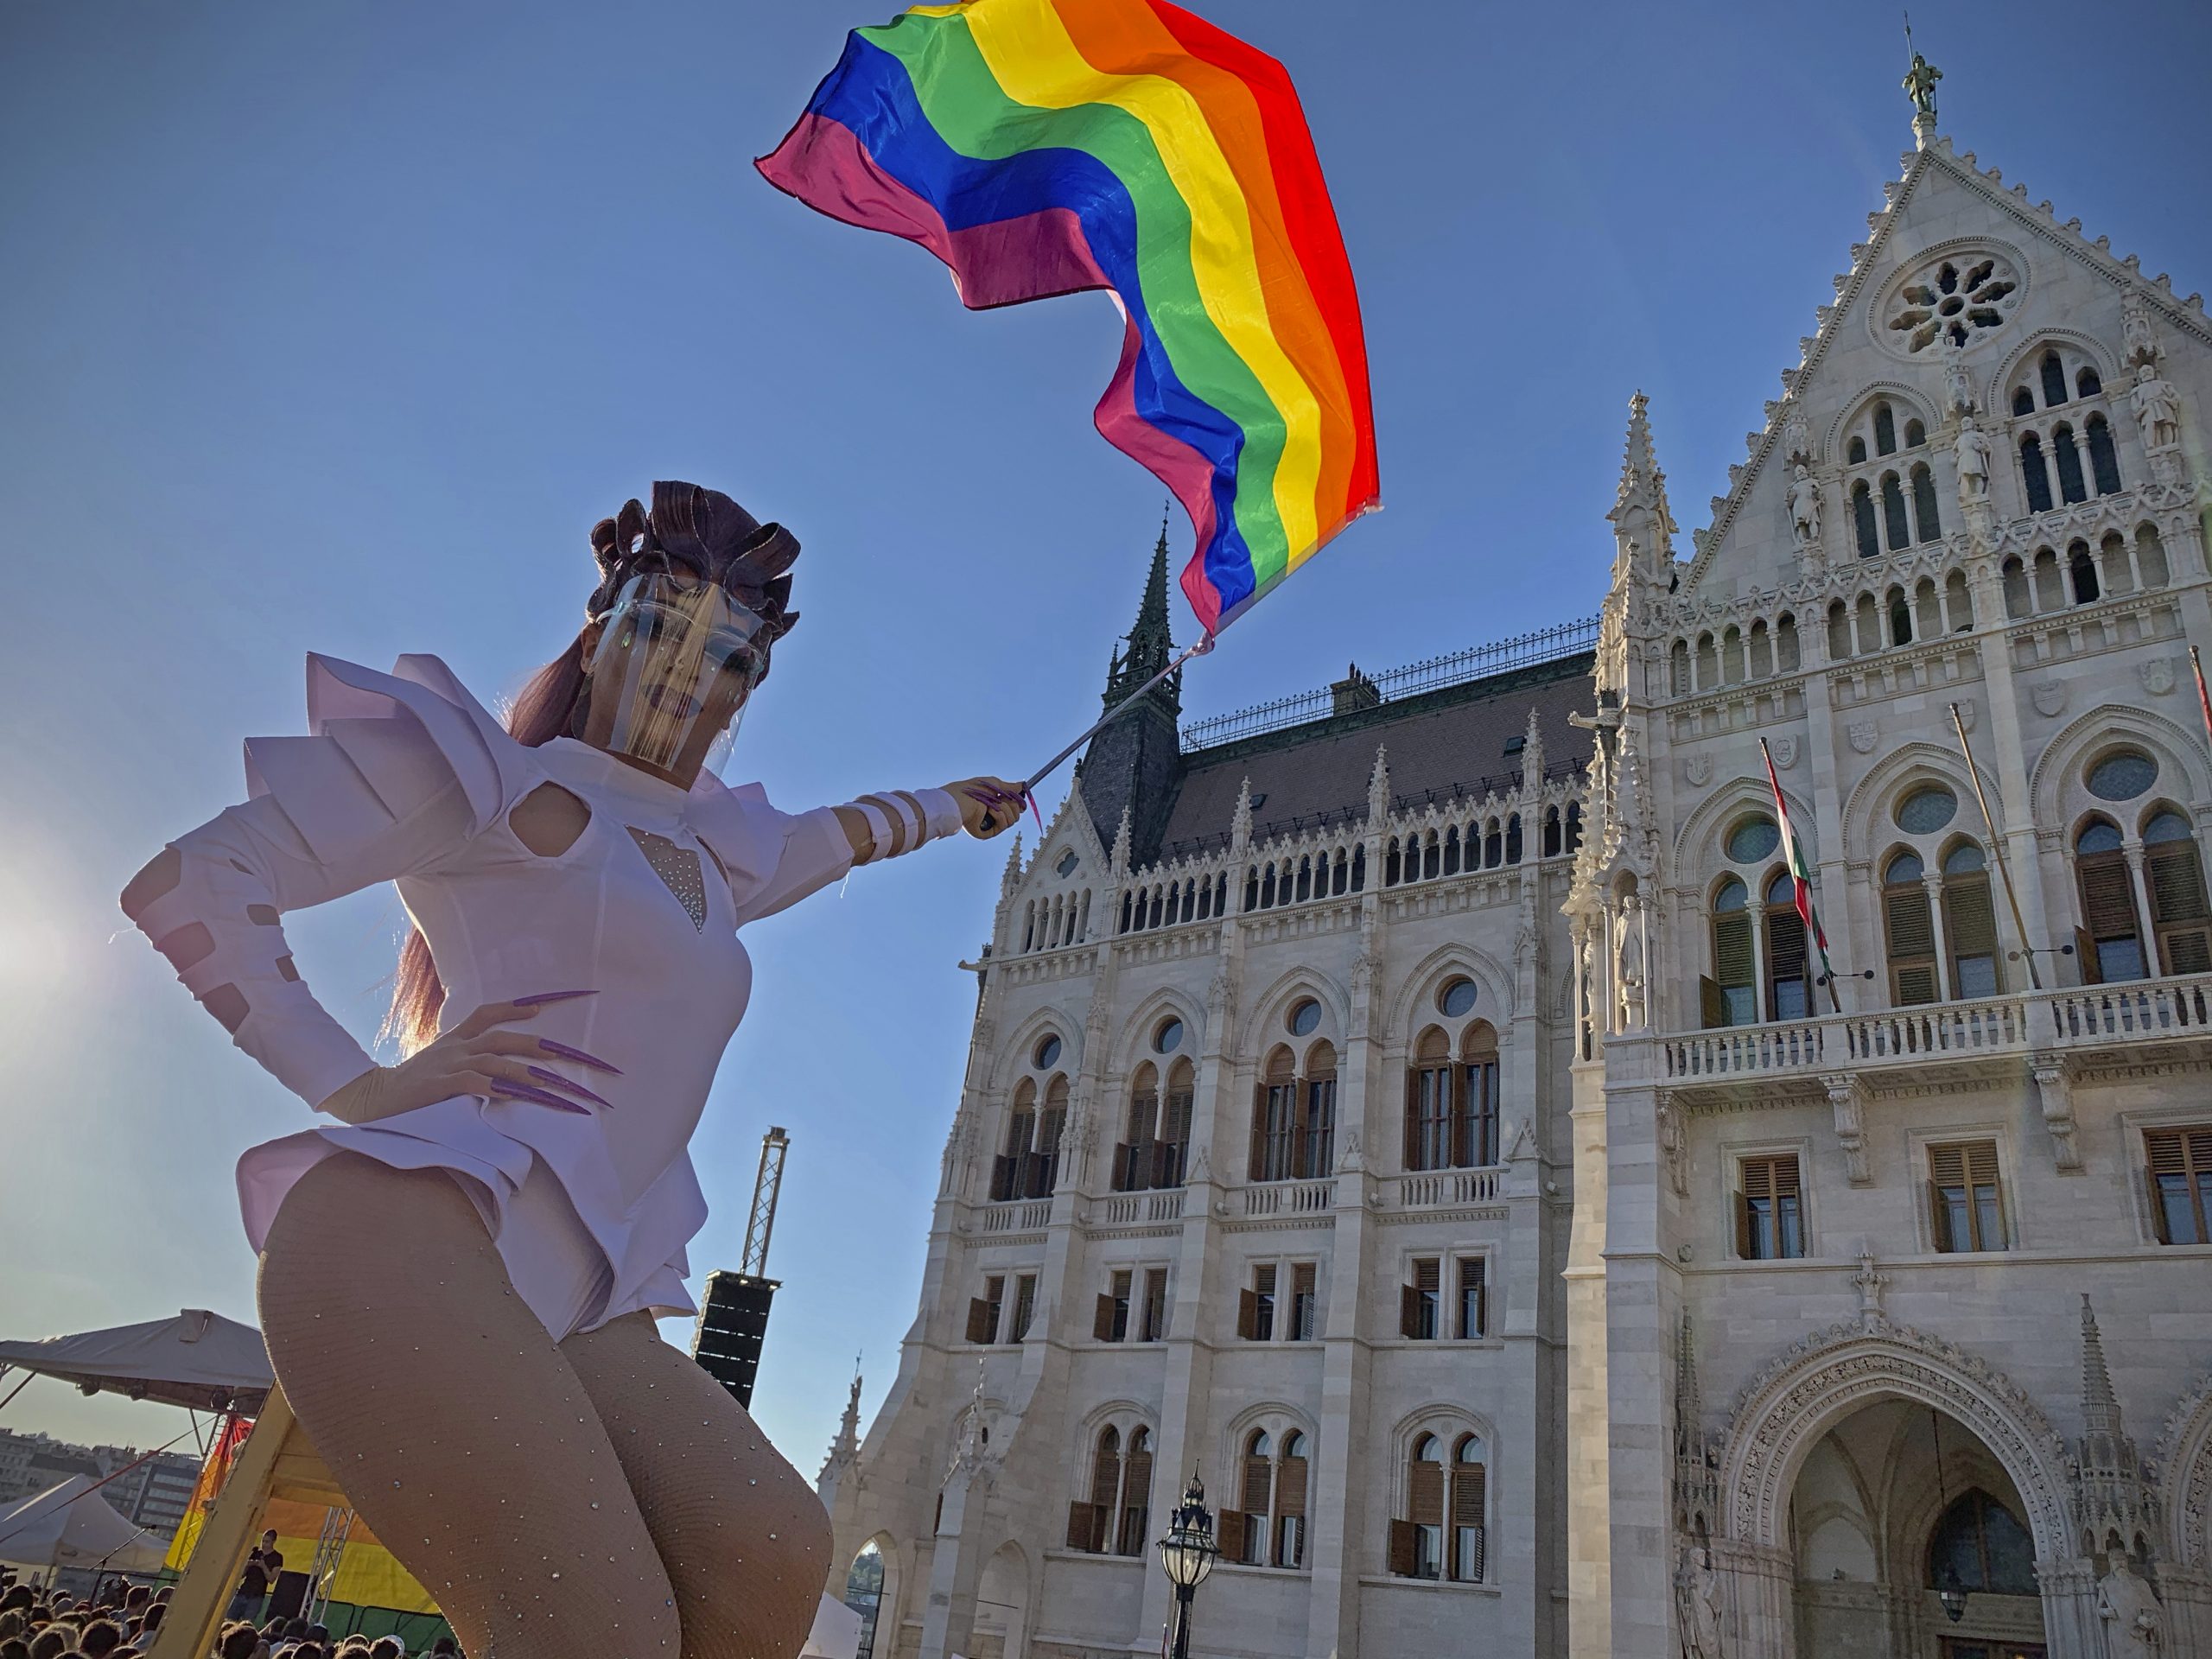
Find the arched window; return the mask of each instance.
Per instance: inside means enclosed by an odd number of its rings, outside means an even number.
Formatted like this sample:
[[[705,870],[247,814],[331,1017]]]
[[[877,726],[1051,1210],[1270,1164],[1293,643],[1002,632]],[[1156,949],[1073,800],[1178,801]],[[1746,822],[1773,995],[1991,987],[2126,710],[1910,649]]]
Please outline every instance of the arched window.
[[[1877,404],[1874,414],[1873,425],[1876,453],[1881,455],[1887,455],[1895,452],[1897,446],[1895,422],[1891,406],[1885,403]]]
[[[1909,448],[1921,447],[1925,442],[1925,429],[1923,425],[1917,418],[1908,420],[1905,429],[1904,438],[1905,446]]]
[[[1911,642],[1913,625],[1911,613],[1901,588],[1892,587],[1887,594],[1887,607],[1890,626],[1890,642],[1892,645],[1902,646]]]
[[[1673,643],[1669,655],[1669,695],[1677,697],[1690,695],[1692,689],[1688,642],[1679,639]]]
[[[1777,620],[1775,632],[1777,669],[1782,672],[1796,671],[1801,665],[1800,646],[1796,622],[1792,613],[1785,613]]]
[[[1446,1474],[1443,1444],[1434,1434],[1422,1433],[1410,1450],[1407,1471],[1405,1517],[1392,1523],[1390,1544],[1391,1572],[1398,1576],[1432,1580],[1443,1577],[1446,1505]]]
[[[1722,643],[1723,681],[1729,685],[1744,682],[1746,671],[1742,633],[1739,628],[1732,625],[1724,630]]]
[[[1069,1101],[1069,1083],[1065,1074],[1056,1074],[1046,1086],[1044,1108],[1038,1119],[1036,1147],[1027,1164],[1027,1176],[1020,1196],[1031,1198],[1051,1197],[1056,1183],[1059,1144],[1066,1120]]]
[[[1560,853],[1561,841],[1561,826],[1559,808],[1554,804],[1547,808],[1542,826],[1542,856],[1548,858],[1556,856]]]
[[[1278,1046],[1268,1056],[1255,1094],[1249,1177],[1256,1182],[1291,1179],[1294,1162],[1298,1096],[1294,1056],[1287,1046]]]
[[[1851,635],[1849,611],[1841,600],[1831,602],[1827,617],[1828,652],[1830,661],[1840,662],[1847,659],[1854,654]]]
[[[1033,1079],[1024,1078],[1016,1085],[1009,1114],[1003,1152],[995,1159],[990,1197],[995,1201],[1005,1201],[1021,1197],[1028,1165],[1033,1154],[1036,1124],[1036,1085]]]
[[[1234,1529],[1242,1534],[1236,1559],[1246,1565],[1263,1565],[1268,1558],[1273,1479],[1272,1446],[1269,1436],[1262,1430],[1254,1430],[1247,1438],[1240,1468],[1239,1507],[1242,1524]]]
[[[1294,1569],[1303,1567],[1309,1467],[1307,1437],[1301,1432],[1291,1429],[1285,1433],[1275,1478],[1274,1566]]]
[[[1483,1582],[1485,1563],[1486,1467],[1481,1436],[1470,1433],[1460,1436],[1454,1447],[1451,1477],[1450,1514],[1452,1531],[1449,1566],[1450,1578],[1459,1582]]]
[[[1115,1148],[1112,1187],[1116,1192],[1134,1192],[1168,1184],[1155,1179],[1158,1154],[1159,1103],[1158,1073],[1154,1065],[1148,1061],[1140,1065],[1132,1080],[1126,1123],[1126,1139]]]
[[[1879,608],[1872,593],[1862,593],[1859,597],[1855,620],[1858,652],[1861,654],[1870,654],[1883,650],[1884,641]]]
[[[1802,1019],[1809,1014],[1812,998],[1812,979],[1806,929],[1796,908],[1794,880],[1785,870],[1775,875],[1767,887],[1764,914],[1769,1018],[1777,1020]]]
[[[2069,549],[2068,565],[2071,596],[2075,604],[2093,603],[2101,595],[2098,572],[2085,543],[2076,542]]]
[[[2164,972],[2171,976],[2212,971],[2212,912],[2208,912],[2206,892],[2198,851],[2187,821],[2175,810],[2159,809],[2144,826],[2145,874]]]
[[[1582,832],[1582,816],[1579,802],[1569,802],[1566,814],[1564,851],[1568,854],[1575,853],[1581,844]]]
[[[1332,1044],[1325,1041],[1316,1044],[1306,1057],[1301,1118],[1298,1124],[1294,1173],[1298,1179],[1318,1179],[1333,1172],[1338,1081],[1336,1052]]]
[[[1770,633],[1764,620],[1759,620],[1753,622],[1748,634],[1748,659],[1749,673],[1752,678],[1762,679],[1771,677],[1774,671],[1773,655]]]
[[[2049,511],[2053,505],[2049,476],[2045,465],[2040,436],[2031,431],[2020,439],[2019,452],[2023,479],[2028,507],[2033,513]]]
[[[1847,463],[1854,465],[1865,462],[1867,458],[1866,444],[1863,435],[1854,434],[1848,442],[1847,448]]]
[[[1459,1071],[1455,1094],[1452,1142],[1452,1163],[1457,1167],[1484,1167],[1497,1163],[1499,1128],[1498,1051],[1495,1029],[1485,1021],[1477,1020],[1463,1033]]]
[[[2085,982],[2115,982],[2145,977],[2145,957],[2139,933],[2133,884],[2118,827],[2105,817],[2089,819],[2077,834],[2075,848],[2082,923],[2077,939],[2077,953],[2082,959]]]
[[[1492,818],[1486,824],[1484,843],[1483,867],[1486,868],[1498,868],[1503,862],[1503,842],[1502,831],[1498,820]]]
[[[1105,1554],[1109,1537],[1109,1522],[1118,1505],[1121,1485],[1121,1437],[1116,1427],[1109,1425],[1101,1430],[1095,1445],[1089,1503],[1075,1503],[1070,1507],[1069,1548],[1095,1554]]]
[[[2046,547],[2037,550],[2034,559],[2034,580],[2037,610],[2047,613],[2063,608],[2068,601],[2056,550]]]
[[[2081,457],[2072,429],[2063,424],[2056,429],[2053,436],[2053,450],[2063,500],[2068,503],[2079,503],[2088,499]]]
[[[1154,1459],[1149,1429],[1141,1426],[1131,1430],[1123,1468],[1116,1553],[1123,1556],[1143,1556],[1150,1547],[1148,1520]]]
[[[1743,881],[1730,875],[1714,893],[1712,924],[1712,973],[1700,985],[1705,1026],[1711,1027],[1744,1025],[1755,1022],[1755,996],[1752,929],[1748,907],[1748,892]]]
[[[1983,849],[1970,841],[1961,841],[1942,859],[1942,893],[1949,957],[1952,995],[1963,999],[1995,995],[2000,988],[1997,934],[1992,893]]]
[[[2029,1597],[2040,1594],[2034,1570],[2034,1549],[2031,1537],[2021,1522],[2003,1503],[1978,1488],[1961,1496],[1939,1518],[1932,1532],[1927,1554],[1927,1581],[1929,1587]]]
[[[1923,640],[1936,639],[1943,631],[1942,611],[1933,579],[1923,577],[1916,586],[1914,597],[1915,636]]]
[[[1460,868],[1460,839],[1458,825],[1452,825],[1447,830],[1444,844],[1442,868],[1442,874],[1447,875],[1458,874]]]
[[[2076,372],[2075,383],[2077,396],[2088,397],[2102,392],[2101,376],[2094,366],[2086,365]]]
[[[1405,1166],[1409,1172],[1440,1169],[1450,1166],[1452,1150],[1452,1106],[1453,1067],[1448,1038],[1442,1030],[1431,1026],[1421,1033],[1408,1071],[1404,1152]]]
[[[1422,861],[1422,874],[1425,878],[1436,878],[1440,873],[1440,848],[1436,832],[1433,829],[1425,833]]]
[[[2005,560],[2001,575],[2007,618],[2018,620],[2027,618],[2033,613],[2034,607],[2024,564],[2017,556]]]
[[[1516,813],[1510,816],[1506,823],[1504,852],[1505,862],[1509,865],[1516,865],[1521,861],[1522,855],[1522,833],[1520,816]]]
[[[2117,493],[2121,487],[2115,448],[2108,423],[2101,413],[2088,417],[2085,429],[2095,492],[2100,496]]]
[[[2054,407],[2068,402],[2067,386],[2062,361],[2056,351],[2046,351],[2040,365],[2041,388],[2045,408]]]
[[[1924,543],[1939,540],[1942,533],[1937,498],[1931,471],[1924,462],[1914,466],[1911,472],[1912,498],[1918,541]]]
[[[1866,481],[1862,479],[1853,485],[1851,494],[1852,509],[1857,555],[1862,558],[1879,557],[1880,550],[1878,527],[1872,493]]]
[[[1170,1068],[1163,1099],[1155,1166],[1156,1185],[1160,1187],[1180,1186],[1184,1181],[1192,1119],[1196,1071],[1189,1058],[1176,1059]]]
[[[1963,572],[1954,569],[1946,578],[1944,597],[1946,616],[1952,632],[1969,632],[1975,625],[1970,590]]]
[[[2016,389],[2012,399],[2012,413],[2016,416],[2031,415],[2036,411],[2033,394],[2025,385]]]
[[[2156,528],[2147,524],[2138,526],[2136,532],[2136,567],[2142,586],[2145,588],[2158,588],[2166,586],[2170,579],[2170,569],[2162,540]]]
[[[1901,851],[1891,859],[1884,872],[1883,901],[1892,1004],[1900,1007],[1934,1002],[1939,999],[1934,926],[1922,859],[1911,851]]]

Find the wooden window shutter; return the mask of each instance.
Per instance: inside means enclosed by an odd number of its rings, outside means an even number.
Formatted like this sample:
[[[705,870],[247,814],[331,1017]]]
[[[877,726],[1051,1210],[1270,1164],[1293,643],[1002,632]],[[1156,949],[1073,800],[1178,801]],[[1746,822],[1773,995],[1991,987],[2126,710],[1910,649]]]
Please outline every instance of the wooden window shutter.
[[[1269,1459],[1263,1455],[1247,1455],[1243,1460],[1239,1508],[1249,1516],[1259,1520],[1263,1525],[1269,1512],[1270,1487],[1273,1471]]]
[[[1096,1505],[1084,1501],[1074,1501],[1069,1505],[1066,1547],[1071,1550],[1095,1553],[1098,1510]]]
[[[1275,1513],[1280,1516],[1304,1516],[1306,1512],[1308,1475],[1307,1459],[1302,1457],[1287,1457],[1282,1459],[1276,1484]]]
[[[1967,1168],[1964,1146],[1932,1146],[1929,1150],[1931,1177],[1939,1185],[1962,1186],[1966,1184]]]
[[[2085,928],[2077,927],[2073,930],[2075,951],[2082,984],[2092,985],[2102,982],[2101,966],[2092,938]]]
[[[1401,1323],[1401,1336],[1408,1338],[1418,1337],[1421,1308],[1420,1292],[1412,1285],[1402,1285],[1402,1289]]]
[[[1795,910],[1769,904],[1765,917],[1768,944],[1770,987],[1790,982],[1804,982],[1807,977],[1807,941],[1804,924]]]
[[[1265,1179],[1267,1140],[1268,1133],[1267,1108],[1270,1091],[1268,1084],[1262,1082],[1255,1086],[1254,1093],[1248,1177],[1255,1181]]]
[[[1153,1456],[1148,1441],[1143,1450],[1132,1450],[1126,1460],[1122,1504],[1125,1512],[1147,1510],[1153,1473]],[[1136,1548],[1140,1550],[1145,1548],[1148,1541],[1138,1540]],[[1129,1541],[1123,1539],[1123,1548],[1128,1548]]]
[[[1724,988],[1751,986],[1754,981],[1751,918],[1746,911],[1733,911],[1716,916],[1713,926],[1715,981]]]
[[[1240,1511],[1224,1510],[1217,1516],[1216,1532],[1217,1544],[1221,1560],[1232,1562],[1243,1560],[1245,1552],[1246,1516]]]
[[[2205,888],[2194,843],[2178,842],[2158,847],[2145,859],[2154,918],[2162,924],[2204,919],[2208,913]]]
[[[1414,1524],[1409,1521],[1393,1519],[1389,1523],[1388,1547],[1388,1572],[1394,1576],[1410,1578],[1415,1575],[1417,1561],[1417,1537]]]
[[[2185,1183],[2189,1171],[2189,1148],[2181,1131],[2152,1130],[2145,1132],[2146,1187],[2154,1235],[2161,1244],[2172,1243],[2161,1180],[2178,1179]],[[2212,1133],[2204,1137],[2212,1141]]]
[[[1249,1341],[1256,1339],[1257,1298],[1253,1289],[1247,1288],[1239,1290],[1236,1329],[1238,1338]]]
[[[1709,976],[1700,975],[1698,980],[1701,1027],[1707,1029],[1724,1027],[1730,1024],[1729,1009],[1724,992],[1717,981]]]
[[[988,1344],[993,1334],[989,1329],[991,1306],[982,1298],[971,1298],[969,1305],[965,1338],[970,1344]]]
[[[2078,865],[2085,927],[2093,940],[2132,938],[2138,932],[2131,878],[2123,857],[2119,853],[2083,855]]]
[[[1774,1193],[1778,1198],[1798,1197],[1801,1192],[1798,1160],[1795,1154],[1778,1155],[1770,1160]]]
[[[1986,876],[1946,881],[1945,903],[1953,957],[1994,957],[1997,953],[1997,938],[1991,891]]]
[[[1963,1148],[1966,1172],[1968,1180],[1975,1185],[1993,1185],[1999,1180],[1999,1162],[1995,1142],[1984,1141],[1968,1143]]]
[[[1441,1258],[1417,1258],[1414,1263],[1415,1283],[1419,1291],[1433,1294],[1440,1292],[1441,1286]]]
[[[1408,1068],[1404,1120],[1402,1167],[1409,1172],[1421,1168],[1419,1138],[1419,1090],[1421,1072],[1417,1067]]]
[[[1480,1527],[1484,1524],[1486,1507],[1486,1468],[1480,1464],[1456,1465],[1453,1476],[1452,1524],[1456,1527]]]
[[[1114,1299],[1109,1295],[1102,1294],[1096,1298],[1093,1335],[1095,1341],[1106,1342],[1113,1340],[1112,1329],[1114,1312]]]
[[[1935,967],[1935,938],[1928,893],[1915,881],[1885,887],[1884,901],[1891,974],[1893,1002],[1902,1007],[1938,1001]]]
[[[1416,1461],[1410,1465],[1408,1489],[1410,1517],[1416,1525],[1441,1526],[1444,1522],[1444,1466],[1440,1463]]]

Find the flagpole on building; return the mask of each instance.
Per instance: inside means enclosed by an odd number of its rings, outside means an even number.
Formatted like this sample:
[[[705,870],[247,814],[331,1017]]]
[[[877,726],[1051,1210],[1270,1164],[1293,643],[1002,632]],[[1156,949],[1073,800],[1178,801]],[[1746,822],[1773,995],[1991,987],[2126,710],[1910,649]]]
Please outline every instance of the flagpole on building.
[[[2017,898],[2002,838],[1993,819],[1956,701],[1948,704],[1960,741],[1967,767],[2005,892],[2009,907],[2027,964],[2032,988],[2042,989],[2035,957],[2037,951],[2029,938]]]
[[[1820,925],[1811,893],[1811,871],[1789,812],[1765,739],[1762,736],[1759,741],[1763,760],[1775,802],[1777,825],[1783,840],[1785,856],[1792,876],[1794,904],[1811,944],[1818,948],[1823,971],[1823,982],[1829,991],[1833,1012],[1840,1014],[1842,1011],[1823,929]]]

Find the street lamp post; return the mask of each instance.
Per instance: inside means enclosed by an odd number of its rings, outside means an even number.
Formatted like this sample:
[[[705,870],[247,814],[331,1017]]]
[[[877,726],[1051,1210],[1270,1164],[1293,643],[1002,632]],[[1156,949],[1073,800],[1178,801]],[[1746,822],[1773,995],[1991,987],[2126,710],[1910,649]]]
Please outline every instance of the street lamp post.
[[[1208,1577],[1220,1552],[1214,1537],[1214,1516],[1205,1508],[1204,1485],[1195,1470],[1180,1506],[1173,1511],[1168,1535],[1157,1541],[1161,1560],[1176,1593],[1176,1613],[1172,1659],[1187,1659],[1191,1605],[1195,1590]]]

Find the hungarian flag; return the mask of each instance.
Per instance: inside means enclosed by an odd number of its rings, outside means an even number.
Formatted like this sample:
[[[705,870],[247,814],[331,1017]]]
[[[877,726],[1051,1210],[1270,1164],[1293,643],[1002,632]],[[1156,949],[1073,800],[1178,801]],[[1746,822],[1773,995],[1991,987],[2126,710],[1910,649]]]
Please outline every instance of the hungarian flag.
[[[1795,832],[1765,740],[1760,738],[1760,748],[1772,792],[1783,843],[1792,879],[1794,906],[1808,935],[1819,951],[1824,979],[1830,991],[1832,1005],[1841,1012],[1825,938],[1813,902],[1810,868],[1800,840]]]

